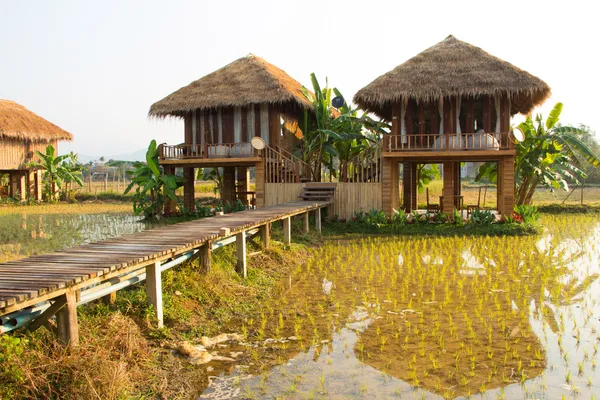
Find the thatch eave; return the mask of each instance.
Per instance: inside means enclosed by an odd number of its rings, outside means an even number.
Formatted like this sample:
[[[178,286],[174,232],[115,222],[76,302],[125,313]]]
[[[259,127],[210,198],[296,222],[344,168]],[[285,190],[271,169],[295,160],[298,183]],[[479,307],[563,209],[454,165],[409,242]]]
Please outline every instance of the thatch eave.
[[[36,114],[19,104],[9,100],[0,100],[0,138],[36,142],[49,142],[55,140],[60,140],[71,141],[73,138],[71,134],[54,124]]]

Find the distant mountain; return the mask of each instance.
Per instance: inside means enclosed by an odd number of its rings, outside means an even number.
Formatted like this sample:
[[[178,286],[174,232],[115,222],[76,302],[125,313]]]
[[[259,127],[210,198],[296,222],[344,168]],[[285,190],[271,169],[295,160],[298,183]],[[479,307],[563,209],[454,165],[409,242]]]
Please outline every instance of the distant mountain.
[[[124,153],[115,155],[101,155],[93,156],[82,154],[78,154],[78,161],[85,164],[91,161],[97,161],[102,156],[104,156],[105,161],[113,160],[134,161],[144,161],[145,159],[146,149],[143,148],[136,151],[128,153]]]

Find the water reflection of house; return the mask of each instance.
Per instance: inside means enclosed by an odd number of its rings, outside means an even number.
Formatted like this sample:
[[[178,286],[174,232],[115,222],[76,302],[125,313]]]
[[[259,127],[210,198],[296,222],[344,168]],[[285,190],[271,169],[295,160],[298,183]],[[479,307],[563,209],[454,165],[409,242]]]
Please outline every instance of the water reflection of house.
[[[299,114],[313,106],[303,94],[301,84],[277,67],[254,55],[249,55],[235,61],[212,73],[176,91],[151,106],[149,115],[161,118],[171,117],[182,118],[185,123],[184,144],[172,146],[164,144],[160,146],[160,163],[169,174],[176,168],[183,168],[185,181],[184,190],[184,204],[188,209],[194,206],[194,168],[218,167],[223,169],[223,202],[233,202],[240,193],[249,193],[249,169],[254,167],[256,179],[256,206],[265,205],[265,183],[298,183],[307,180],[308,166],[289,152],[295,144]],[[264,148],[259,150],[252,146],[251,141],[255,136],[263,140]]]
[[[45,153],[46,146],[50,144],[57,150],[57,144],[59,140],[72,140],[72,135],[22,106],[12,101],[0,100],[0,173],[8,173],[10,178],[8,195],[23,200],[30,198],[41,200],[42,192],[42,177],[41,170],[26,166],[33,161],[38,161],[34,151]]]
[[[540,79],[476,47],[450,36],[378,78],[358,92],[354,99],[359,106],[392,123],[392,133],[383,137],[382,200],[384,210],[389,213],[399,205],[400,164],[402,169],[404,208],[409,212],[417,207],[417,178],[415,173],[417,164],[443,163],[444,178],[443,201],[441,205],[444,210],[452,210],[461,196],[460,162],[496,162],[498,166],[498,210],[502,213],[512,212],[514,201],[514,171],[515,153],[514,138],[510,131],[510,117],[517,113],[528,113],[550,95],[550,87]]]

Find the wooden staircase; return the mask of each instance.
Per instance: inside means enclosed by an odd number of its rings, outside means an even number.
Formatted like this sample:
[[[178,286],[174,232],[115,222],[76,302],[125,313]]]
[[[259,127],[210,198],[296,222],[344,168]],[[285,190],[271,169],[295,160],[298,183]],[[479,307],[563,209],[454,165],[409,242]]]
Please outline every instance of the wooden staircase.
[[[266,183],[302,183],[311,181],[311,175],[310,166],[300,158],[295,156],[286,150],[277,146],[275,149],[267,145],[264,151]]]
[[[302,192],[298,198],[307,201],[329,201],[333,200],[333,199],[337,185],[336,183],[322,182],[314,182],[310,183],[304,183]]]

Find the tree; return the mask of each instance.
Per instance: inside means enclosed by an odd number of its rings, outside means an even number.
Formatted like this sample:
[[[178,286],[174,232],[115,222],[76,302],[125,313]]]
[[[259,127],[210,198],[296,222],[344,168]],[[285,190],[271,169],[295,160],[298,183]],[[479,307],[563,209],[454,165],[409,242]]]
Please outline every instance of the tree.
[[[48,198],[55,201],[57,197],[57,190],[63,189],[63,184],[75,182],[80,186],[84,185],[81,178],[81,169],[77,166],[76,155],[72,153],[59,156],[55,156],[55,148],[51,145],[47,145],[45,154],[38,151],[34,152],[39,157],[39,162],[29,162],[28,166],[34,168],[38,168],[44,171],[45,188],[45,192]]]
[[[372,144],[377,142],[387,125],[373,120],[365,113],[358,117],[358,109],[352,109],[346,102],[336,111],[331,104],[332,98],[332,91],[336,96],[344,98],[337,88],[330,89],[327,82],[323,90],[313,72],[311,77],[314,93],[303,87],[303,94],[313,105],[314,119],[310,117],[309,112],[305,110],[302,124],[303,136],[302,159],[311,166],[313,179],[321,181],[321,169],[324,164],[330,170],[335,171],[334,160],[338,160],[340,165],[341,181],[347,180],[352,160],[366,150],[373,147]]]
[[[184,181],[181,176],[164,174],[158,162],[158,154],[156,141],[152,140],[149,145],[146,155],[146,163],[142,162],[134,162],[134,171],[126,171],[131,178],[131,182],[125,190],[125,194],[130,192],[135,185],[136,189],[133,199],[133,209],[135,214],[138,215],[143,213],[146,219],[155,218],[159,217],[162,213],[164,204],[165,196],[176,202],[177,198],[175,190],[183,185]]]
[[[539,113],[534,121],[530,116],[515,128],[523,132],[524,139],[516,144],[515,173],[516,188],[515,201],[516,205],[530,204],[536,188],[540,185],[556,189],[568,190],[569,181],[579,185],[581,179],[585,179],[587,175],[582,169],[584,163],[595,168],[600,168],[600,159],[583,141],[584,130],[578,128],[559,125],[559,118],[563,107],[563,103],[557,103],[545,121]],[[486,163],[480,167],[476,181],[486,176],[493,182],[496,177],[496,163]]]

